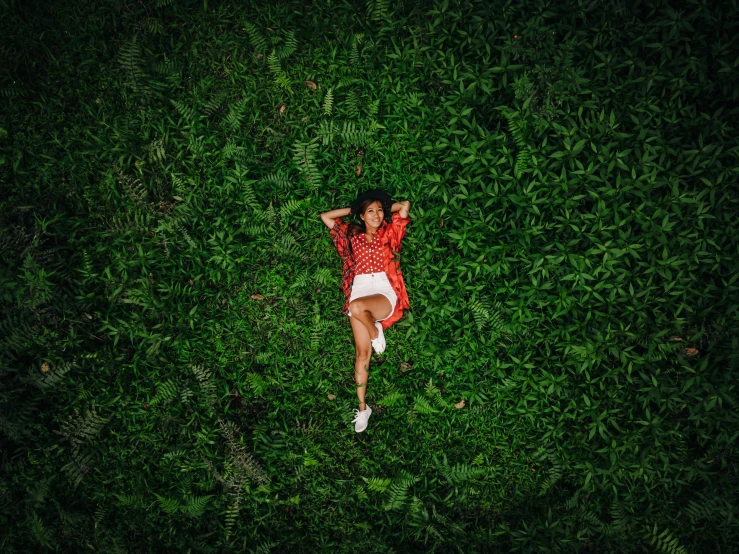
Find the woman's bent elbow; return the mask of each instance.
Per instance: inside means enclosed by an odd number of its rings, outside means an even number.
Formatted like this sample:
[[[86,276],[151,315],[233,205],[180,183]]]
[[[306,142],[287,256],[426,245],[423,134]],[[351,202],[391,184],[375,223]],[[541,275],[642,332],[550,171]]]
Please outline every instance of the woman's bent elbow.
[[[334,223],[334,221],[328,218],[324,217],[325,215],[326,214],[321,214],[321,220],[329,229],[333,229]]]

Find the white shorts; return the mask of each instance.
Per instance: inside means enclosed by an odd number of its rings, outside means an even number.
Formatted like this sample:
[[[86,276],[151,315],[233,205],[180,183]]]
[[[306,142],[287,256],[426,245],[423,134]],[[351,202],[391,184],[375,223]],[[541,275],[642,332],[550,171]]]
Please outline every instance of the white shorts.
[[[356,275],[354,279],[350,298],[350,302],[356,299],[375,294],[382,294],[387,297],[391,305],[391,310],[387,317],[377,321],[382,321],[394,313],[395,308],[397,301],[397,296],[385,272],[374,272],[376,273]],[[350,309],[347,316],[351,316]]]

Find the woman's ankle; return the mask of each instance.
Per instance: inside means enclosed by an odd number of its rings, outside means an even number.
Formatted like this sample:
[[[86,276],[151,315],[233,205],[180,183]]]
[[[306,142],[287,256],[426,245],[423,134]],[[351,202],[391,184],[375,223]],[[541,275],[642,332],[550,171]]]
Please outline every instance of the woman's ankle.
[[[366,408],[366,402],[362,403],[360,403],[359,408],[360,411],[364,411]],[[361,406],[364,405],[364,407]]]

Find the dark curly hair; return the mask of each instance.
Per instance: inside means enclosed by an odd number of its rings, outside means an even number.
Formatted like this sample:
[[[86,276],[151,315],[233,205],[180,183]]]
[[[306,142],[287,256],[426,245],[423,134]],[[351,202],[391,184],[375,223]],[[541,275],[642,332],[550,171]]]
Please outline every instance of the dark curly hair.
[[[351,222],[350,220],[347,230],[347,238],[350,238],[360,233],[366,233],[366,223],[360,219],[359,222]],[[375,202],[382,203],[379,199],[366,199],[359,204],[357,215],[364,214],[368,207]],[[383,204],[383,217],[386,221],[389,220],[390,211]]]

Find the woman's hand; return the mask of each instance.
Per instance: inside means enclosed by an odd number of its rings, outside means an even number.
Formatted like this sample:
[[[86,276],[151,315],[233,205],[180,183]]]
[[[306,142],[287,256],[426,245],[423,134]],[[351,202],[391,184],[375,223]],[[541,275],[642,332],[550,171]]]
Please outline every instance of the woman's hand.
[[[336,217],[337,218],[348,216],[351,214],[351,209],[349,206],[348,208],[344,208],[332,210],[321,214],[321,218],[324,223],[329,229],[333,229]]]
[[[410,209],[410,202],[407,200],[403,202],[398,203],[403,207],[399,210],[399,214],[401,218],[406,218],[408,217],[408,213]]]

